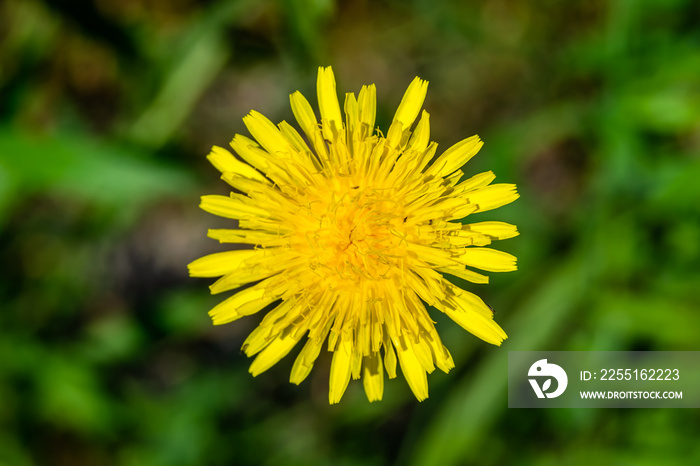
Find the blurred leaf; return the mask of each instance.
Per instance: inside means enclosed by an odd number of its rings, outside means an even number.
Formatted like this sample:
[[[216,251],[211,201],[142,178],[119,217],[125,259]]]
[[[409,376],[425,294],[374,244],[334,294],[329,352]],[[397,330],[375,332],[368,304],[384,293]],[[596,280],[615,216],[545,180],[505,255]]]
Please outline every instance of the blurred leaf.
[[[134,357],[144,342],[143,331],[130,316],[122,314],[112,314],[104,317],[93,323],[86,329],[89,337],[83,346],[84,358],[91,361],[102,363],[126,360],[130,357]]]
[[[661,211],[671,215],[700,213],[700,182],[700,162],[696,160],[681,161],[669,159],[656,170],[656,181],[655,188],[651,195],[650,207],[657,208]]]
[[[632,116],[645,126],[655,130],[670,133],[692,129],[700,119],[700,89],[694,90],[679,88],[660,89],[635,95],[627,104],[632,108],[624,112]]]
[[[113,421],[111,417],[110,406],[104,396],[104,390],[99,385],[98,377],[92,368],[81,362],[77,362],[67,355],[47,354],[39,361],[35,361],[35,365],[40,365],[41,370],[36,372],[37,382],[39,415],[47,422],[55,426],[94,436],[95,434],[108,432]]]
[[[302,58],[306,59],[313,65],[317,65],[322,55],[324,42],[323,37],[325,23],[329,18],[335,8],[334,0],[283,0],[278,3],[280,3],[289,19],[289,26],[292,30],[293,36],[299,44],[302,52]]]
[[[12,197],[16,188],[12,177],[8,170],[4,167],[0,161],[0,225],[2,225],[5,216],[11,207],[13,201]]]
[[[194,292],[189,290],[178,290],[163,298],[162,302],[159,307],[159,314],[161,320],[168,332],[174,337],[191,337],[196,335],[200,335],[211,329],[211,324],[209,320],[202,318],[202,310],[207,309],[212,306],[212,301],[211,297],[198,291]]]
[[[18,439],[14,437],[8,432],[0,432],[0,466],[33,466],[37,464],[32,461],[30,456],[25,447]]]
[[[606,291],[599,293],[591,325],[596,333],[607,335],[606,339],[614,342],[614,350],[621,350],[634,339],[642,339],[656,344],[654,349],[673,350],[692,350],[696,347],[697,337],[697,330],[700,326],[700,317],[695,306],[673,296],[664,296],[656,294],[637,294]],[[604,347],[602,342],[599,347]]]
[[[128,138],[147,147],[158,148],[168,141],[190,113],[197,101],[223,68],[228,58],[231,47],[227,43],[224,35],[225,29],[240,13],[250,7],[251,2],[247,0],[235,2],[220,1],[206,11],[205,16],[196,21],[192,21],[192,26],[184,35],[184,44],[175,54],[170,46],[165,50],[167,59],[175,58],[165,71],[163,80],[154,98],[139,117],[132,123],[128,130]]]
[[[73,135],[41,136],[18,132],[6,127],[0,127],[0,176],[6,180],[0,186],[0,205],[7,204],[12,197],[27,196],[37,192],[46,191],[75,198],[101,207],[126,210],[155,201],[165,196],[177,196],[192,188],[194,184],[190,174],[182,170],[149,161],[133,150],[111,145],[83,136]]]
[[[101,33],[109,60],[91,59],[95,39],[76,26],[88,18],[79,7],[51,8],[58,0],[5,0],[0,7],[0,215],[12,219],[1,227],[0,256],[5,274],[0,282],[0,465],[56,465],[357,464],[698,464],[698,418],[692,410],[505,410],[507,350],[558,349],[697,349],[700,211],[698,46],[697,1],[660,0],[617,2],[548,2],[546,12],[534,2],[338,2],[330,0],[172,2],[101,0],[93,7],[140,49],[135,54]],[[426,104],[441,149],[477,130],[488,144],[466,169],[472,174],[492,169],[502,182],[516,182],[523,199],[481,219],[515,222],[523,235],[502,247],[518,255],[519,273],[497,275],[479,291],[510,336],[501,349],[482,344],[440,315],[433,316],[457,363],[457,373],[430,375],[431,399],[418,404],[403,379],[388,381],[383,402],[368,404],[360,382],[351,383],[341,405],[327,406],[329,358],[326,351],[300,388],[286,383],[293,357],[253,380],[238,349],[252,321],[214,329],[203,315],[219,299],[183,285],[184,256],[203,248],[194,238],[203,214],[194,214],[194,181],[189,168],[173,165],[165,157],[200,164],[188,156],[212,144],[247,98],[290,113],[279,72],[300,73],[316,67],[323,56],[335,64],[339,82],[378,84],[378,123],[389,123],[408,76],[419,75],[432,81]],[[50,136],[23,132],[16,128],[57,128]],[[114,232],[114,215],[125,216],[120,226],[134,230]],[[95,135],[71,134],[66,128],[89,128]],[[164,148],[155,158],[137,147]],[[313,79],[302,85],[314,102]],[[173,207],[187,195],[189,210]],[[147,205],[149,218],[134,222]]]

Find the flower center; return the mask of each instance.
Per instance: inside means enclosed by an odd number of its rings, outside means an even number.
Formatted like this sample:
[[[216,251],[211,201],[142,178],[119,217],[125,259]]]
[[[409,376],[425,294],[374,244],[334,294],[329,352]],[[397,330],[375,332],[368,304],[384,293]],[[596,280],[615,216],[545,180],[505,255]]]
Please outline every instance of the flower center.
[[[405,234],[405,225],[403,219],[403,205],[391,198],[391,192],[386,193],[368,188],[350,187],[344,191],[335,190],[327,195],[325,199],[316,199],[313,211],[317,219],[313,228],[307,228],[304,234],[308,241],[311,266],[319,273],[340,278],[356,284],[358,280],[378,280],[390,278],[401,269],[406,253],[402,238]]]

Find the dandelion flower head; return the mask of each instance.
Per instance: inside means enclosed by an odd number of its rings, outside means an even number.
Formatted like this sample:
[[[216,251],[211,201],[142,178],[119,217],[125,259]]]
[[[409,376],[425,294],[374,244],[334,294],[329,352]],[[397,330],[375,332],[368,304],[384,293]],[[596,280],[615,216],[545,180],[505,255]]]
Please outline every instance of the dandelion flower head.
[[[405,93],[386,135],[375,129],[376,86],[363,86],[358,95],[347,93],[341,111],[332,68],[319,68],[317,86],[320,123],[307,99],[298,91],[290,96],[292,111],[305,136],[285,121],[276,125],[255,110],[242,119],[255,140],[236,134],[230,144],[242,161],[223,148],[214,147],[208,158],[234,190],[229,196],[209,195],[201,197],[202,210],[238,221],[238,228],[209,230],[209,236],[222,242],[249,245],[203,257],[188,265],[191,277],[220,277],[210,288],[213,294],[241,288],[210,311],[214,324],[224,324],[272,307],[242,345],[246,355],[255,357],[249,369],[254,377],[273,366],[304,338],[305,342],[293,364],[290,381],[298,385],[307,377],[322,349],[332,352],[329,386],[329,403],[339,403],[351,378],[362,380],[369,401],[382,399],[385,373],[394,379],[398,366],[418,401],[428,397],[427,374],[438,368],[447,373],[455,364],[442,342],[425,305],[433,307],[482,340],[499,346],[507,335],[493,319],[493,312],[480,298],[445,279],[448,274],[475,283],[488,283],[488,277],[471,269],[494,272],[516,270],[515,256],[483,246],[518,234],[516,226],[493,220],[467,224],[465,217],[510,203],[519,197],[513,184],[491,184],[495,177],[490,171],[467,178],[461,169],[483,145],[478,135],[466,138],[436,156],[437,144],[430,141],[429,114],[421,110],[429,83],[416,77]]]

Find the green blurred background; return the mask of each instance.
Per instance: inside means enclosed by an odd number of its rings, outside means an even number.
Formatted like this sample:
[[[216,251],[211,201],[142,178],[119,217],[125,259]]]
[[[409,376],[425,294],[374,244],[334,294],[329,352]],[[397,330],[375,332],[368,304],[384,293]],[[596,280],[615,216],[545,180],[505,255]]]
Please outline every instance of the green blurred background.
[[[207,1],[185,0],[2,0],[0,10],[0,466],[51,465],[197,465],[280,464],[301,465],[700,464],[700,415],[697,410],[508,410],[506,396],[506,352],[514,350],[700,350],[700,3],[694,0],[489,2],[281,0]],[[293,120],[287,95],[298,88],[314,102],[316,67],[333,64],[342,94],[374,81],[378,89],[378,123],[385,131],[408,83],[416,74],[431,82],[425,108],[431,113],[432,135],[442,148],[478,132],[487,144],[465,170],[470,175],[492,168],[502,182],[517,182],[522,199],[479,218],[517,223],[522,236],[496,245],[519,257],[519,272],[493,275],[491,285],[469,285],[490,304],[510,337],[501,348],[489,346],[432,313],[458,367],[449,374],[435,373],[429,378],[431,397],[419,405],[401,378],[388,382],[383,403],[368,404],[360,383],[352,382],[340,405],[327,405],[328,358],[320,360],[308,380],[298,387],[287,383],[292,355],[258,378],[251,378],[239,347],[260,316],[214,328],[206,311],[221,299],[207,294],[207,280],[187,278],[186,263],[223,247],[205,237],[207,229],[231,224],[198,210],[198,195],[228,192],[204,158],[212,144],[225,146],[236,132],[247,133],[240,119],[253,107],[276,121]]]

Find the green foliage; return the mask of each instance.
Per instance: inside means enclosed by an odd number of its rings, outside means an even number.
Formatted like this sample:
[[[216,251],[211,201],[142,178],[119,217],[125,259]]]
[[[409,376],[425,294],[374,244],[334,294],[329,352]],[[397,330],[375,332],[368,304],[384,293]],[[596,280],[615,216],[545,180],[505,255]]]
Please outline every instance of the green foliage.
[[[698,350],[700,261],[700,109],[698,6],[690,0],[602,2],[333,2],[328,0],[179,2],[7,0],[0,4],[0,259],[4,272],[0,285],[0,465],[409,464],[697,464],[700,427],[694,412],[678,410],[507,410],[506,405],[507,350]],[[240,119],[253,107],[277,120],[293,120],[284,95],[300,87],[311,99],[316,66],[333,64],[342,90],[357,91],[361,84],[377,82],[380,122],[389,120],[406,85],[416,74],[431,81],[426,108],[431,113],[432,137],[443,148],[478,131],[487,145],[466,168],[470,174],[491,168],[502,182],[516,182],[523,198],[489,216],[518,225],[522,235],[496,246],[519,257],[519,272],[491,277],[491,285],[478,288],[510,337],[501,348],[487,347],[437,315],[433,316],[458,366],[450,375],[431,374],[431,398],[418,405],[401,379],[387,381],[384,402],[368,404],[359,383],[352,383],[340,406],[327,406],[328,356],[322,355],[309,379],[298,387],[287,384],[292,356],[255,379],[239,349],[257,318],[213,328],[205,312],[218,300],[204,293],[202,283],[185,276],[188,261],[222,247],[205,238],[206,229],[231,225],[197,211],[197,196],[226,190],[203,158],[212,145],[225,145],[236,132],[246,133]]]
[[[78,202],[89,200],[91,205],[113,211],[120,211],[121,215],[132,214],[141,210],[147,202],[175,195],[193,187],[191,177],[185,171],[147,160],[143,152],[123,148],[114,143],[105,143],[86,136],[76,135],[63,135],[55,136],[27,133],[0,127],[0,171],[3,181],[0,196],[0,213],[12,209],[13,203],[21,201],[38,193],[49,193],[54,196],[70,198]]]

